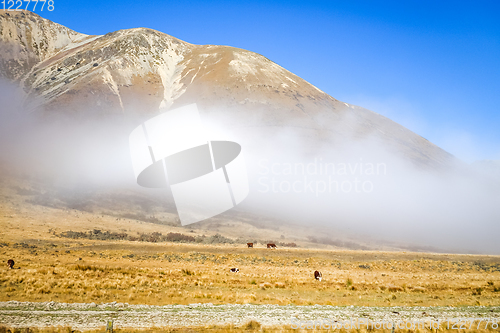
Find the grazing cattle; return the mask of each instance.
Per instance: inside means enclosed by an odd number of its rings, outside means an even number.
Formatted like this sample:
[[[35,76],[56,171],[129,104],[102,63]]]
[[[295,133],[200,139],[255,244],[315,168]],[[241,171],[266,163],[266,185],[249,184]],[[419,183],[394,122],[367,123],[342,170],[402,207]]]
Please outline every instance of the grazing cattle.
[[[267,246],[267,248],[276,249],[276,247],[277,249],[276,244],[272,243],[268,243]]]
[[[253,248],[253,243],[247,243],[248,248]]]
[[[9,269],[13,269],[14,267],[14,260],[10,259],[7,261],[7,264],[9,268]]]
[[[321,281],[322,279],[322,273],[318,271],[315,271],[314,274],[314,278],[317,280]]]
[[[239,272],[239,268],[232,268],[231,267],[230,272],[234,273],[238,273]]]

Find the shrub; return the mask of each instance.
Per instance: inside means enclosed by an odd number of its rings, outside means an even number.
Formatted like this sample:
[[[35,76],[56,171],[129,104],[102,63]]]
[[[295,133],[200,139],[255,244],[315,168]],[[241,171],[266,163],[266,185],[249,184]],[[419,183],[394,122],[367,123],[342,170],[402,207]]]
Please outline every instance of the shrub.
[[[233,244],[234,242],[233,240],[223,236],[219,234],[215,234],[217,235],[210,236],[203,239],[203,243],[210,244],[224,244],[228,243],[229,244]]]
[[[179,233],[168,233],[165,238],[166,241],[177,242],[196,242],[196,238],[192,236],[186,235]]]
[[[235,244],[242,244],[253,243],[255,245],[259,243],[257,240],[254,240],[246,238],[245,238],[240,237],[235,240],[234,241]]]
[[[124,240],[135,241],[150,242],[154,243],[167,241],[172,242],[193,243],[195,242],[209,244],[234,244],[236,241],[218,234],[208,237],[204,235],[196,237],[179,233],[173,233],[171,232],[166,235],[163,235],[159,232],[154,232],[150,234],[146,233],[142,233],[137,236],[128,235],[127,233],[121,233],[106,231],[102,231],[98,229],[96,229],[85,232],[65,231],[58,235],[62,237],[74,239],[78,239],[83,238],[83,239],[106,240]],[[287,245],[294,248],[297,244],[291,243]]]
[[[87,232],[79,232],[69,231],[63,232],[58,236],[62,237],[76,239],[83,238],[87,239],[104,240],[123,240],[128,238],[128,235],[125,233],[120,233],[107,231],[103,232],[99,229],[95,229]]]
[[[293,242],[289,243],[285,243],[281,242],[278,244],[283,247],[289,247],[293,248],[297,247],[297,244]]]
[[[61,232],[60,236],[67,238],[77,239],[80,238],[87,238],[87,234],[84,232],[77,232],[71,231]]]
[[[139,241],[156,243],[162,241],[164,238],[161,233],[157,232],[150,233],[152,234],[143,233],[139,235]]]
[[[330,245],[336,246],[337,247],[346,248],[354,250],[368,250],[370,249],[365,246],[361,245],[348,240],[344,241],[336,239],[331,239],[327,237],[318,238],[316,237],[309,236],[308,239],[310,242],[315,243]]]

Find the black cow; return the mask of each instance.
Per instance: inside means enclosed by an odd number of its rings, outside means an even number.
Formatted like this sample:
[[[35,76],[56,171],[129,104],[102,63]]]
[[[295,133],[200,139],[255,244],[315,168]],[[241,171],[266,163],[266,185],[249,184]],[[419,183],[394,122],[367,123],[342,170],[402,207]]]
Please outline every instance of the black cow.
[[[318,271],[315,271],[314,274],[314,278],[317,280],[321,281],[322,279],[322,273]]]
[[[230,272],[234,273],[238,273],[239,272],[239,268],[232,268],[231,267]]]
[[[7,264],[9,268],[9,269],[13,269],[14,268],[14,264],[15,264],[14,260],[10,259],[7,261]]]

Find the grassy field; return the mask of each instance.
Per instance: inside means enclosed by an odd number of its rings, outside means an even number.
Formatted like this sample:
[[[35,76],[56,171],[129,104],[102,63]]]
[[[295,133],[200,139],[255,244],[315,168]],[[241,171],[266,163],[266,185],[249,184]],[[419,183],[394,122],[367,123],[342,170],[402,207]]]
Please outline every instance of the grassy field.
[[[140,218],[117,216],[120,212],[99,212],[59,207],[56,199],[53,206],[33,202],[31,191],[17,185],[0,187],[0,301],[60,302],[101,304],[110,302],[157,305],[202,303],[223,304],[246,304],[364,306],[381,307],[410,306],[500,306],[500,256],[445,254],[396,251],[353,251],[322,244],[314,244],[298,236],[302,231],[293,232],[282,227],[267,229],[239,221],[230,221],[207,228],[202,224],[184,228],[172,224],[158,224],[155,217]],[[297,248],[278,246],[277,250],[266,249],[262,242],[249,249],[240,240],[230,244],[181,243],[140,241],[140,235],[154,233],[180,233],[195,239],[205,239],[220,233],[225,237],[235,240],[243,233],[248,240],[274,240],[278,243],[297,243]],[[123,240],[74,239],[61,237],[66,232],[91,234],[94,229],[129,235]],[[222,332],[247,330],[296,331],[286,328],[260,327],[258,323],[252,323],[249,328],[245,325],[204,327],[204,331]],[[168,328],[148,330],[151,332],[191,332],[197,328]],[[32,332],[68,332],[72,329],[60,328],[32,328]],[[324,273],[322,282],[314,280],[313,274],[316,269]],[[6,263],[10,258],[16,262],[15,269],[8,269]],[[17,328],[0,327],[0,332],[14,332]],[[231,267],[239,267],[240,273],[229,273]],[[114,332],[128,332],[132,330],[119,329]],[[160,218],[167,220],[171,218],[168,214]]]
[[[389,252],[349,251],[334,251],[314,249],[286,249],[270,250],[262,248],[247,249],[240,245],[214,245],[159,243],[145,243],[124,241],[58,240],[4,244],[0,251],[0,261],[4,262],[13,257],[19,269],[7,269],[6,264],[0,271],[0,301],[119,302],[134,304],[184,304],[210,302],[215,304],[232,303],[248,303],[265,304],[389,306],[399,305],[412,306],[425,306],[500,305],[500,267],[496,257]],[[323,274],[323,281],[315,281],[312,273],[319,269]],[[240,273],[229,273],[230,267],[239,267]]]

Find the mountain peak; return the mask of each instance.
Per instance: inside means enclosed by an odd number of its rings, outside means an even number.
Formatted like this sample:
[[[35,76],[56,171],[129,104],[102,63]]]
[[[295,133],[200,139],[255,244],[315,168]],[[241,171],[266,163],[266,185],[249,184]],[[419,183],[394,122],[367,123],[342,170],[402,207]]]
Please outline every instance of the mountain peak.
[[[203,113],[221,114],[222,110],[239,110],[221,117],[234,126],[269,128],[296,128],[312,140],[323,140],[326,136],[338,138],[333,141],[342,142],[346,137],[357,138],[372,136],[392,149],[397,150],[420,165],[437,166],[444,165],[453,159],[450,155],[421,137],[388,119],[368,110],[339,101],[260,54],[228,46],[210,45],[194,45],[158,31],[146,28],[137,28],[118,31],[99,36],[91,36],[79,33],[29,12],[0,13],[0,76],[19,84],[27,94],[28,108],[43,114],[73,113],[91,117],[91,114],[137,114],[146,116],[186,104],[197,103]]]

